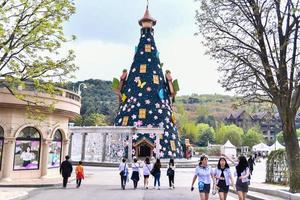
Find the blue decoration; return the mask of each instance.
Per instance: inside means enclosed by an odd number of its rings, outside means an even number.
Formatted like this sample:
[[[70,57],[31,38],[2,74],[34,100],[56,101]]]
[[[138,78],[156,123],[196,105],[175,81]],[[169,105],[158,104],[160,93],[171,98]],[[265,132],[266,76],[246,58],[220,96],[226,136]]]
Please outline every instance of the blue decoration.
[[[164,100],[165,99],[164,96],[164,90],[162,89],[160,89],[158,94],[160,99],[160,100]]]
[[[159,60],[159,55],[160,55],[159,51],[157,51],[156,55],[156,59],[157,57]]]

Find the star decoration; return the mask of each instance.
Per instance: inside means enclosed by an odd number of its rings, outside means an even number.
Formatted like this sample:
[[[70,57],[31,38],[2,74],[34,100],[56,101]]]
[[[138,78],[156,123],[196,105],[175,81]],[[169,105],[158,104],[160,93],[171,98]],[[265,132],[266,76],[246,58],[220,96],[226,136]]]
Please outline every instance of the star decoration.
[[[139,53],[142,55],[145,53],[142,51]]]
[[[151,110],[150,109],[149,114],[153,114],[153,111]]]
[[[148,60],[148,62],[151,62],[152,61],[150,57]]]
[[[144,94],[141,93],[139,93],[138,96],[140,97]]]
[[[145,99],[145,104],[149,105],[151,102],[151,101],[147,99],[146,101]]]
[[[131,117],[133,120],[137,118],[137,116],[136,115],[132,115]]]
[[[138,136],[138,134],[133,134],[132,138],[135,140],[137,140]]]
[[[161,110],[160,108],[158,111],[159,114],[162,114],[163,112],[162,108]]]
[[[151,90],[151,87],[148,87],[146,88],[147,92],[151,92],[152,88]]]
[[[156,116],[154,116],[154,119],[157,120],[159,118]]]
[[[135,72],[136,70],[136,68],[134,68],[133,67],[132,72]]]
[[[140,77],[135,77],[134,81],[137,82],[140,80]]]
[[[137,107],[140,107],[142,105],[139,103],[137,103]]]

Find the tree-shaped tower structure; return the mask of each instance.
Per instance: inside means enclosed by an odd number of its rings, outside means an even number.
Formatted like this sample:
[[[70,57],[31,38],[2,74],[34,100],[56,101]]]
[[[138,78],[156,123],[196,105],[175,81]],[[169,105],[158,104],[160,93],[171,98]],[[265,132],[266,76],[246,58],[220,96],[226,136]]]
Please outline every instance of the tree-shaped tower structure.
[[[113,85],[114,91],[119,95],[120,105],[115,121],[115,126],[135,126],[164,127],[164,134],[160,138],[160,157],[182,157],[182,150],[178,135],[178,131],[176,125],[176,121],[172,107],[176,93],[179,89],[177,80],[173,81],[171,76],[171,72],[167,70],[165,76],[163,73],[163,65],[160,61],[159,57],[159,53],[156,47],[154,39],[154,30],[153,28],[156,24],[156,20],[150,16],[148,5],[143,18],[139,21],[139,25],[142,27],[140,41],[135,51],[134,59],[129,72],[125,69],[119,80],[114,78]],[[133,136],[133,154],[136,156],[152,156],[155,152],[155,134],[150,133],[145,135],[137,134]]]

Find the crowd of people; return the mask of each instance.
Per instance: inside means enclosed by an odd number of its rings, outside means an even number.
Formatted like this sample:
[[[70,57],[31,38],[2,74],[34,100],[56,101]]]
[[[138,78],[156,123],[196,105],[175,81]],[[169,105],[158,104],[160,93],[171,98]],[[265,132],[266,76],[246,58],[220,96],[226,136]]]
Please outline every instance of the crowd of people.
[[[218,193],[220,200],[226,200],[229,190],[230,184],[235,191],[236,189],[239,199],[240,200],[245,200],[248,190],[248,188],[255,163],[255,157],[249,156],[251,157],[247,160],[245,156],[240,156],[236,161],[224,155],[219,158],[218,163],[215,169],[209,166],[208,162],[208,158],[206,155],[202,155],[195,171],[191,186],[191,191],[194,191],[194,185],[197,179],[199,180],[197,186],[200,196],[200,200],[208,200],[212,188],[212,194]],[[160,190],[161,167],[162,167],[160,159],[156,159],[153,165],[148,157],[141,164],[135,156],[131,165],[131,174],[128,166],[127,159],[123,158],[119,166],[119,174],[121,178],[121,189],[125,190],[126,184],[129,180],[129,177],[133,182],[133,188],[137,190],[140,179],[143,175],[144,181],[143,188],[147,190],[149,187],[149,177],[153,176],[154,181],[153,186],[154,189]],[[73,170],[72,164],[69,162],[70,157],[66,156],[60,167],[60,172],[63,178],[63,187],[67,188],[68,179],[71,175]],[[168,176],[169,182],[169,189],[175,189],[175,181],[174,183],[176,165],[173,158],[171,158],[168,163],[166,176]],[[76,186],[79,188],[84,177],[84,169],[81,160],[76,167]],[[229,161],[235,166],[233,174],[228,163]],[[233,177],[236,177],[235,182]]]
[[[143,175],[144,179],[144,189],[149,189],[149,179],[150,175],[152,175],[154,179],[154,188],[160,190],[161,164],[160,159],[156,159],[156,162],[153,164],[150,163],[150,159],[148,158],[149,157],[145,158],[144,163],[142,164],[138,162],[137,158],[133,158],[133,162],[131,167],[132,171],[130,179],[133,181],[134,189],[137,189],[138,183],[141,176]],[[121,179],[121,187],[124,191],[129,178],[129,167],[125,158],[123,158],[122,161],[119,166],[119,172]],[[171,158],[169,162],[167,171],[167,175],[169,179],[169,188],[171,189],[175,189],[174,182],[175,170],[175,166],[174,159]],[[141,168],[143,169],[143,173],[141,175],[140,171],[140,167]]]
[[[216,169],[211,168],[208,164],[208,158],[205,154],[200,157],[199,165],[195,168],[195,174],[192,180],[191,191],[193,191],[196,180],[198,179],[198,189],[200,196],[200,200],[208,200],[211,189],[213,194],[218,193],[220,200],[226,200],[229,190],[230,184],[235,191],[236,189],[239,199],[240,200],[245,200],[248,188],[255,163],[251,155],[248,161],[245,156],[240,156],[236,161],[224,155],[220,156]],[[119,166],[119,170],[121,178],[121,188],[125,191],[126,185],[130,178],[133,182],[135,190],[137,188],[141,175],[144,175],[144,189],[149,189],[149,176],[152,175],[154,179],[154,184],[153,182],[154,189],[160,190],[161,164],[160,159],[156,159],[155,163],[151,165],[149,157],[145,159],[143,164],[138,162],[137,158],[133,158],[131,178],[130,176],[128,163],[123,157],[122,162]],[[169,189],[175,189],[174,181],[175,173],[175,166],[174,159],[170,158],[167,169],[167,175],[169,179]],[[232,162],[235,166],[234,174],[231,171],[228,162]],[[143,174],[139,173],[141,168],[143,169]],[[233,177],[237,177],[235,182]]]

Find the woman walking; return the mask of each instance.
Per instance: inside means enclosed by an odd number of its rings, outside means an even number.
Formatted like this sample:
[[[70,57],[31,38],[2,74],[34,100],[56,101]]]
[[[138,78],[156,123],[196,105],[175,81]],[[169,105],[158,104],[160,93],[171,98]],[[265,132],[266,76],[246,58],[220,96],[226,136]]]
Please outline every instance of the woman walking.
[[[137,158],[134,158],[134,162],[132,164],[132,173],[131,180],[133,181],[134,185],[134,189],[137,189],[138,182],[139,180],[139,175],[140,177],[139,172],[139,170],[140,166],[138,162],[137,163]]]
[[[250,174],[250,171],[249,166],[247,160],[245,156],[241,156],[238,158],[238,162],[236,163],[231,159],[227,157],[226,158],[236,165],[235,176],[237,177],[236,184],[236,190],[238,194],[239,200],[246,200],[246,196],[248,191],[249,180],[248,178]]]
[[[226,200],[229,190],[229,186],[231,182],[233,188],[235,188],[234,185],[234,181],[231,173],[230,168],[225,158],[226,157],[221,157],[218,162],[217,168],[216,168],[214,172],[214,176],[216,180],[216,188],[218,191],[220,200]]]
[[[174,159],[171,158],[169,162],[167,171],[167,175],[169,179],[169,188],[171,189],[175,189],[174,183],[175,169]]]
[[[154,177],[154,188],[156,188],[156,184],[158,185],[157,189],[160,190],[160,182],[161,170],[161,166],[160,159],[157,159],[152,170],[151,169],[151,173]]]
[[[123,158],[122,161],[119,166],[119,172],[121,179],[121,187],[124,191],[125,189],[126,184],[128,173],[128,166],[126,162],[126,160],[127,159]]]
[[[206,155],[202,155],[200,159],[199,166],[197,166],[195,170],[195,174],[192,181],[191,190],[192,192],[194,189],[194,184],[198,176],[198,188],[200,195],[200,200],[208,200],[209,198],[210,189],[211,185],[211,180],[213,180],[213,188],[215,188],[215,184],[213,175],[213,171],[209,165],[208,167],[208,158]]]
[[[152,165],[150,164],[150,160],[147,156],[144,162],[143,170],[144,180],[144,189],[148,189],[149,177],[150,173],[152,169]]]

